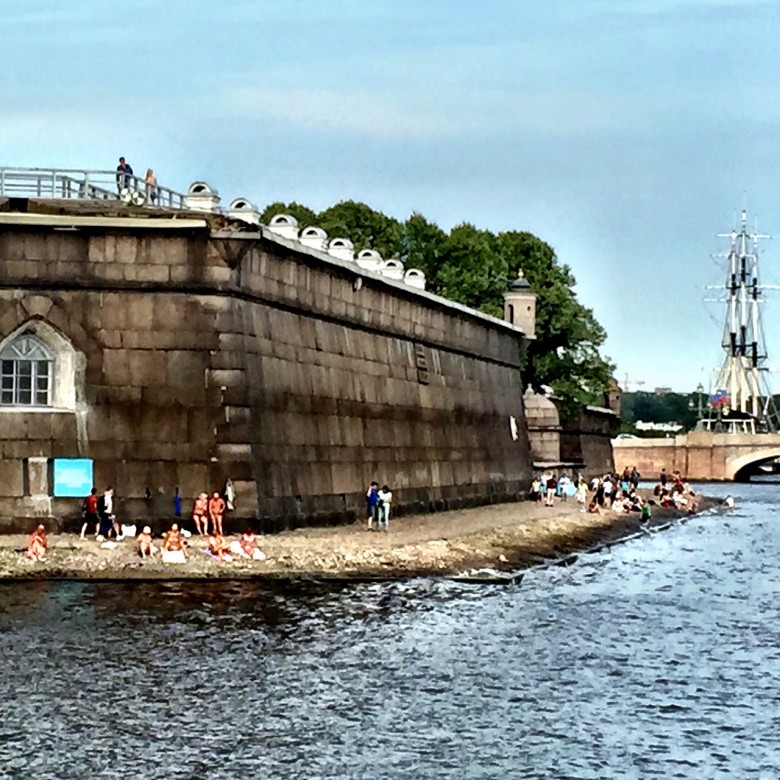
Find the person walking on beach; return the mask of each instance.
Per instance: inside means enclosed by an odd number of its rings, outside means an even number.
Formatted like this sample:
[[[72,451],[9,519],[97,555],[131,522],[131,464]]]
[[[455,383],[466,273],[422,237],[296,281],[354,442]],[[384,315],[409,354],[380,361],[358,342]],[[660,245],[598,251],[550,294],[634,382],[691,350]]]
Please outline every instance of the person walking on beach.
[[[83,505],[84,515],[84,522],[81,531],[80,538],[84,541],[88,526],[93,525],[95,529],[95,534],[97,537],[99,530],[98,503],[97,488],[93,487],[90,493],[86,498]]]
[[[117,165],[116,174],[117,189],[120,194],[124,188],[130,188],[132,185],[133,170],[130,164],[126,162],[125,157],[119,157],[119,164]]]
[[[225,509],[225,502],[218,492],[214,492],[208,503],[208,513],[211,520],[214,533],[219,536],[223,536],[223,517]]]
[[[379,487],[377,481],[372,481],[369,486],[366,495],[368,530],[373,530],[374,524],[378,527],[379,495]]]
[[[113,533],[115,537],[119,535],[117,526],[113,512],[113,488],[109,485],[98,500],[98,512],[99,524],[98,535],[107,539]]]

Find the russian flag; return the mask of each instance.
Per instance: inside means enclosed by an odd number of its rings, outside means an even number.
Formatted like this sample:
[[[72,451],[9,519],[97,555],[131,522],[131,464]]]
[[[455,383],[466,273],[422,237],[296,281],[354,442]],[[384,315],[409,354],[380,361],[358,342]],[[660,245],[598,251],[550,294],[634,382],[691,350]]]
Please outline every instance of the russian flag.
[[[712,407],[729,406],[730,400],[728,390],[724,389],[719,389],[713,394],[709,396],[709,402]]]

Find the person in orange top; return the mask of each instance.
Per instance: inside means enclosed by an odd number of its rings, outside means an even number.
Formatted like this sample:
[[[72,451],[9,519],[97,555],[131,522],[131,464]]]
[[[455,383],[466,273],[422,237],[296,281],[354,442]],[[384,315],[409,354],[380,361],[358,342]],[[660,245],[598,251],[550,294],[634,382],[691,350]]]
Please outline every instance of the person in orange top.
[[[199,535],[208,535],[208,505],[209,503],[207,494],[203,492],[195,499],[192,517]]]
[[[31,535],[29,541],[25,555],[33,561],[46,561],[47,545],[47,537],[44,525],[40,524]]]
[[[214,492],[208,503],[208,512],[212,522],[215,535],[223,536],[223,526],[222,524],[225,507],[225,502],[218,492]]]

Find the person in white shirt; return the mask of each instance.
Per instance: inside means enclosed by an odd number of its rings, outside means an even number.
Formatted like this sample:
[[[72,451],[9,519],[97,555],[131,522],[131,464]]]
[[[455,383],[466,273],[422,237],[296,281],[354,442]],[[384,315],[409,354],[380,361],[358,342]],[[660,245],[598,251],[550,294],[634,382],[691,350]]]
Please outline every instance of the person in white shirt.
[[[387,531],[389,526],[389,520],[393,496],[391,490],[387,485],[383,485],[378,492],[379,505],[378,510],[378,529]]]

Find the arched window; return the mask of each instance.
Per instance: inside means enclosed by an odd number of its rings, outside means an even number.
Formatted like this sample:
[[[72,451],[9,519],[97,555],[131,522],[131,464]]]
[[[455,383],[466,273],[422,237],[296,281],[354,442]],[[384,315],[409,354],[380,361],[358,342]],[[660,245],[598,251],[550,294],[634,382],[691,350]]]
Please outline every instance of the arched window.
[[[54,358],[43,342],[26,332],[4,346],[0,354],[0,406],[51,406],[53,397]]]

